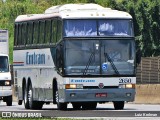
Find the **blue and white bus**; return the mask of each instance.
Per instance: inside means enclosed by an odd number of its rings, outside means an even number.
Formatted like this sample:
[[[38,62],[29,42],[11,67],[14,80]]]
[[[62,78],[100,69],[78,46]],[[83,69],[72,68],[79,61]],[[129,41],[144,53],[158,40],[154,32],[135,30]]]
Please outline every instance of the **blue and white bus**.
[[[73,109],[95,109],[98,103],[113,102],[114,108],[117,109],[123,109],[125,102],[130,102],[134,101],[135,95],[136,74],[135,65],[135,44],[132,17],[128,13],[103,7],[96,4],[66,4],[64,5],[54,6],[46,10],[44,14],[22,15],[18,16],[15,21],[15,27],[14,50],[13,54],[14,58],[14,80],[16,93],[19,105],[21,105],[24,100],[24,105],[26,109],[41,109],[45,103],[50,103],[57,104],[58,109],[63,110],[67,109],[68,103],[72,103]]]

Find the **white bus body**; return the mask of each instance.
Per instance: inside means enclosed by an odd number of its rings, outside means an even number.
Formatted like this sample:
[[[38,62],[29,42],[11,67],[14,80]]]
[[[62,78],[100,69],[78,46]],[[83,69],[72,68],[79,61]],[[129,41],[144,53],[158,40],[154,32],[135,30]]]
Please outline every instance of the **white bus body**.
[[[8,30],[0,30],[0,99],[4,101],[5,103],[6,101],[7,106],[11,106],[12,104],[12,94],[11,79],[11,75],[9,67],[9,45]]]
[[[15,39],[13,57],[14,55],[14,75],[15,85],[19,103],[21,105],[23,100],[26,109],[41,109],[44,103],[48,103],[52,102],[58,105],[58,109],[66,109],[68,103],[72,103],[74,109],[95,109],[97,104],[98,103],[113,102],[115,109],[123,109],[125,100],[127,102],[134,101],[136,80],[135,73],[135,47],[133,29],[132,18],[128,13],[107,8],[94,4],[65,4],[67,5],[55,6],[47,9],[44,14],[24,15],[18,16],[15,22]],[[120,61],[116,61],[117,57],[112,60],[109,54],[109,46],[114,49],[120,51],[122,59]],[[82,27],[80,32],[73,32],[77,26]],[[93,28],[94,24],[96,29],[91,28],[87,31],[87,24],[88,25]],[[122,28],[113,31],[111,30],[118,27]],[[71,27],[73,27],[73,31],[69,31]],[[113,33],[106,35],[108,31]]]

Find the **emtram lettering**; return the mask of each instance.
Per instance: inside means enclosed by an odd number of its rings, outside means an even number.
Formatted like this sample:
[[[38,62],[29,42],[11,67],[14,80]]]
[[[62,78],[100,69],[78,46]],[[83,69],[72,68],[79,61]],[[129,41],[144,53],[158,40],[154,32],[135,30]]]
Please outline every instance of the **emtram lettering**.
[[[31,55],[28,51],[26,54],[26,63],[27,65],[38,64],[45,64],[45,54],[36,54],[35,52],[32,54]]]

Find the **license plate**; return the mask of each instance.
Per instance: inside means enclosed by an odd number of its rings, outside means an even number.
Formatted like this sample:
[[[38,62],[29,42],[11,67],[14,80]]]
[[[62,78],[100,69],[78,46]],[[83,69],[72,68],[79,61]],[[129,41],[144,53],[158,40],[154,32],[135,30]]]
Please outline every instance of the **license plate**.
[[[96,93],[96,95],[94,96],[99,97],[107,97],[107,93]]]

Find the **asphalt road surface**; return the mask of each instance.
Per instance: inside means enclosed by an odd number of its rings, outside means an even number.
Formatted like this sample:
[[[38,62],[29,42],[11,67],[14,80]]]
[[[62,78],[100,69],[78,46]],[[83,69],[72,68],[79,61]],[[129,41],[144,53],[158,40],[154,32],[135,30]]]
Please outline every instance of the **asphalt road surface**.
[[[73,110],[72,105],[70,104],[68,104],[68,109],[65,111],[61,111],[57,109],[57,106],[52,104],[52,103],[49,105],[44,105],[42,109],[43,110],[28,110],[24,108],[24,105],[18,105],[17,102],[13,102],[13,105],[11,106],[6,106],[6,103],[4,102],[0,102],[0,112],[2,112],[2,117],[19,117],[17,118],[29,117],[33,118],[38,117],[59,117],[82,118],[96,118],[94,119],[101,118],[113,118],[113,117],[117,119],[118,118],[120,119],[129,118],[127,117],[132,118],[132,117],[137,119],[138,118],[142,119],[143,118],[149,119],[153,118],[154,120],[156,119],[160,119],[160,105],[158,104],[142,104],[126,103],[124,109],[122,110],[114,110],[113,104],[111,103],[102,104],[98,104],[96,109],[94,110]],[[116,120],[114,119],[109,119],[112,120]]]

